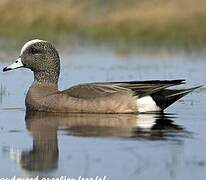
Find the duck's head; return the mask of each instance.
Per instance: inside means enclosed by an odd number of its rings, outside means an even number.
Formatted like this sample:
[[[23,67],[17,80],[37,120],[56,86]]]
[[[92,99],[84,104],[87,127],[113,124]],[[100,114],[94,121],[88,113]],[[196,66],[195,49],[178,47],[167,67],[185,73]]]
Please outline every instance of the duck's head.
[[[58,53],[54,46],[50,43],[46,41],[37,39],[34,40],[28,41],[29,42],[25,43],[21,50],[20,54],[16,61],[12,64],[4,68],[3,71],[7,71],[23,67],[27,68],[33,71],[35,76],[35,79],[38,80],[38,76],[40,74],[42,79],[39,79],[40,80],[46,80],[47,78],[54,79],[58,81],[58,79],[60,68],[60,61]]]

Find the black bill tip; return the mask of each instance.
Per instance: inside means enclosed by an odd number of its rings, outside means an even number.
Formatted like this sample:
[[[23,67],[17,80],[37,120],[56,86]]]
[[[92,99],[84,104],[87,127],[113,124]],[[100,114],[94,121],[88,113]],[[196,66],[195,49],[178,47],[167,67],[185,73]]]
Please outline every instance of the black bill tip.
[[[3,72],[5,72],[13,69],[5,67],[4,69],[3,67]]]

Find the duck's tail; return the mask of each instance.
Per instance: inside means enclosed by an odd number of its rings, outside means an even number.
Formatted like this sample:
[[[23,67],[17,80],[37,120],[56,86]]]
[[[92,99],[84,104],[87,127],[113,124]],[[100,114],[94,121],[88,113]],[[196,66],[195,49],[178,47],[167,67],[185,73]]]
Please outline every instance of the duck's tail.
[[[175,90],[169,89],[165,89],[161,91],[157,92],[153,94],[151,94],[151,96],[158,106],[163,110],[165,109],[172,104],[184,96],[198,88],[202,87],[203,86],[199,86],[195,87],[187,89],[178,89],[180,90],[174,89]]]

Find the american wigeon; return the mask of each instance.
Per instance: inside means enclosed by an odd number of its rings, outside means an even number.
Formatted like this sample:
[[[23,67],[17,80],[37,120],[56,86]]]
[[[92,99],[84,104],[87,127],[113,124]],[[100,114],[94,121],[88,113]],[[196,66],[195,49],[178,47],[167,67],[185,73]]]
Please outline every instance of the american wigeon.
[[[97,113],[128,113],[147,112],[162,111],[180,98],[199,87],[195,87],[188,89],[172,90],[167,88],[177,85],[183,84],[185,80],[169,80],[161,81],[157,80],[147,81],[113,82],[95,83],[81,84],[62,91],[58,90],[58,82],[60,71],[60,60],[58,52],[52,44],[46,41],[36,39],[28,42],[22,47],[19,58],[12,64],[4,68],[3,71],[7,71],[23,67],[31,69],[34,73],[34,80],[27,93],[25,102],[27,110],[31,110],[51,112],[74,112]]]

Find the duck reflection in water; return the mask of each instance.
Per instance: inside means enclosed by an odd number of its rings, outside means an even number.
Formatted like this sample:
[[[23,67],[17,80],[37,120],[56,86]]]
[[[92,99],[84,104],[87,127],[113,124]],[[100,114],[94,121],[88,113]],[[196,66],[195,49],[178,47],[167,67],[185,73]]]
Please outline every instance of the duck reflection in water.
[[[138,139],[145,140],[175,140],[180,141],[182,137],[188,136],[189,133],[180,126],[174,124],[170,118],[174,118],[170,115],[162,114],[101,114],[75,114],[77,113],[69,114],[52,113],[38,112],[30,112],[26,112],[25,120],[27,128],[31,133],[33,140],[33,146],[31,150],[18,153],[18,158],[21,166],[23,170],[30,171],[42,172],[47,171],[51,171],[58,168],[58,143],[57,132],[58,130],[66,134],[75,136],[88,137],[101,137],[120,138],[138,140]]]

